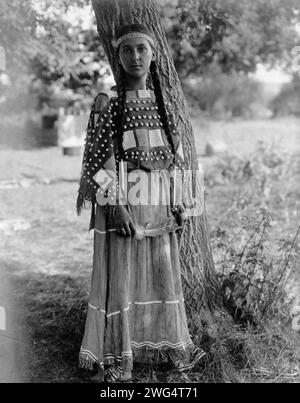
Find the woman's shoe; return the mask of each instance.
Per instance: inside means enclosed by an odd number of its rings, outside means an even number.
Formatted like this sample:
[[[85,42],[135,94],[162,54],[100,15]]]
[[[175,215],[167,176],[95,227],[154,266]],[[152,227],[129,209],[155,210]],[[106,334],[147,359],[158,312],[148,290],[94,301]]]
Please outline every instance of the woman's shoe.
[[[132,371],[130,370],[128,371],[124,371],[119,379],[121,381],[128,381],[132,380]]]
[[[115,367],[110,367],[106,369],[105,374],[105,381],[108,382],[121,382],[130,381],[132,378],[132,371],[130,370],[123,371]]]
[[[99,367],[98,366],[96,375],[94,375],[91,379],[92,382],[95,383],[103,383],[104,381],[104,369]]]

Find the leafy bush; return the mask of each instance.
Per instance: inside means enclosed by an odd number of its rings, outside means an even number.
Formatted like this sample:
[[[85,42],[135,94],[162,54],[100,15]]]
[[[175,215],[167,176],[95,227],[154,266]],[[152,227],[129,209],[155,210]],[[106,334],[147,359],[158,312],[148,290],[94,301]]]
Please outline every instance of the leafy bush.
[[[280,92],[271,103],[271,107],[273,111],[273,117],[291,115],[300,116],[300,79],[296,80],[296,79],[289,83],[284,84]]]
[[[289,284],[296,273],[296,262],[300,252],[297,239],[299,234],[300,228],[295,227],[297,214],[295,207],[295,201],[300,197],[296,184],[299,179],[300,168],[297,156],[288,156],[261,142],[246,161],[236,156],[224,155],[219,160],[215,169],[223,177],[223,181],[212,179],[217,177],[216,172],[212,172],[206,179],[206,186],[211,187],[218,185],[232,187],[233,198],[227,211],[218,217],[214,232],[215,256],[217,266],[224,293],[224,297],[229,308],[238,321],[260,322],[268,317],[273,317],[276,310],[284,311],[285,307],[291,312],[290,298],[285,291],[286,282],[289,277]],[[292,239],[289,235],[293,232]]]
[[[210,198],[208,206],[213,205],[208,217],[212,226],[211,237],[215,265],[220,283],[224,302],[233,319],[233,323],[230,328],[224,327],[215,339],[210,337],[207,349],[211,352],[215,346],[220,357],[215,354],[210,358],[216,363],[224,360],[223,350],[227,353],[233,368],[238,372],[239,382],[299,382],[300,366],[299,334],[293,329],[293,320],[298,311],[293,309],[298,306],[300,283],[298,264],[300,252],[299,235],[299,210],[296,205],[299,198],[298,184],[300,175],[299,155],[289,155],[264,144],[260,143],[254,152],[244,159],[226,153],[220,157],[210,175],[206,177],[206,184]],[[215,180],[218,174],[222,175],[224,181]],[[210,379],[217,373],[216,365]],[[233,373],[232,368],[228,370]]]
[[[224,74],[210,75],[184,83],[184,89],[186,96],[191,104],[198,107],[203,111],[215,117],[235,117],[240,116],[248,118],[255,116],[255,104],[260,103],[263,98],[262,88],[260,83],[244,75],[234,74]]]

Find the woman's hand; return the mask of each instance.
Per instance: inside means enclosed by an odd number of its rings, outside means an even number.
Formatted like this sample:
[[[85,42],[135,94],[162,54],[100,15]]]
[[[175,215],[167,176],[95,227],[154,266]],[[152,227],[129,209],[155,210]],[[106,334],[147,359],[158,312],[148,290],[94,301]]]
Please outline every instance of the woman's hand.
[[[112,217],[112,223],[113,225],[116,229],[116,233],[119,235],[127,237],[134,237],[136,232],[135,226],[131,217],[125,206],[121,205],[118,205],[114,206],[114,213]]]
[[[185,208],[181,205],[179,205],[172,208],[172,212],[174,216],[176,219],[176,221],[179,226],[183,226],[186,222],[188,217],[185,211]]]

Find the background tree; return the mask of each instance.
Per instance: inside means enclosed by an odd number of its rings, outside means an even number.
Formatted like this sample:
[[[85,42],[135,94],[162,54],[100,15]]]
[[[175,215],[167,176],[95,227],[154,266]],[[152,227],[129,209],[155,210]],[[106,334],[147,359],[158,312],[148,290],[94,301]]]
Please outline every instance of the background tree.
[[[84,11],[83,7],[91,4],[88,0],[76,0],[72,2],[56,0],[52,1],[46,0],[37,1],[25,0],[13,0],[9,2],[5,0],[0,0],[0,46],[4,47],[6,54],[6,73],[10,76],[14,90],[7,91],[7,111],[11,110],[12,103],[16,107],[21,107],[20,103],[26,93],[30,92],[24,103],[25,109],[30,104],[40,107],[43,102],[50,103],[55,93],[70,99],[74,98],[80,99],[82,104],[89,105],[93,98],[99,90],[97,82],[109,73],[107,60],[98,39],[95,22],[91,24],[89,28],[83,28],[83,21],[79,12],[75,24],[72,24],[68,18],[68,12],[76,10]]]
[[[46,55],[49,57],[65,60],[65,52],[67,44],[67,40],[72,40],[73,45],[79,38],[71,38],[70,31],[70,25],[64,18],[67,11],[72,7],[82,7],[90,2],[87,0],[74,0],[71,6],[69,1],[63,0],[56,0],[52,1],[48,0],[13,0],[9,1],[5,0],[0,0],[0,45],[4,47],[6,51],[8,70],[14,73],[20,71],[28,73],[29,62],[38,55]],[[80,25],[80,20],[77,24]]]
[[[211,65],[218,66],[220,71],[224,73],[229,73],[233,71],[247,73],[255,71],[258,63],[263,63],[271,67],[278,66],[291,73],[291,51],[297,44],[298,38],[296,34],[295,25],[300,19],[300,6],[298,0],[254,0],[250,2],[246,0],[178,0],[177,9],[177,15],[172,18],[173,24],[168,30],[168,35],[173,51],[176,67],[182,77],[186,77],[192,74],[197,75],[205,73]],[[170,7],[175,0],[169,0]]]

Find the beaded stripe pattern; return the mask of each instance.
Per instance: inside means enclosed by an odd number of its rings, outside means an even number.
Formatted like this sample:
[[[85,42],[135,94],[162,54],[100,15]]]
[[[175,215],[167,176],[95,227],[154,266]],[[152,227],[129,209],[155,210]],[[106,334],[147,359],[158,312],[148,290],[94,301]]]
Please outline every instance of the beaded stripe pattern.
[[[154,92],[149,90],[143,91],[127,91],[125,111],[126,117],[124,126],[123,147],[125,154],[123,160],[130,161],[135,164],[137,169],[168,169],[174,158],[170,145],[164,130],[155,100]],[[177,167],[183,167],[183,157],[179,142],[177,142]],[[117,161],[120,157],[117,153]]]

